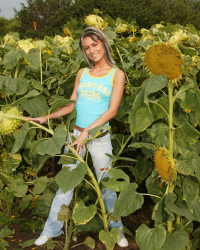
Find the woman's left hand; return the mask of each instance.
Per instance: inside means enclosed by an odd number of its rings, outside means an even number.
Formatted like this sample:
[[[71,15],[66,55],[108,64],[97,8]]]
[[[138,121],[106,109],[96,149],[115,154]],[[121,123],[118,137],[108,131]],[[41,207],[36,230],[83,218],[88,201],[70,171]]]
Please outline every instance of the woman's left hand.
[[[70,145],[67,147],[73,147],[71,146],[77,145],[76,152],[77,155],[78,153],[81,154],[83,148],[84,151],[85,149],[85,145],[86,144],[82,145],[83,140],[89,137],[89,132],[87,130],[83,130],[82,132],[76,140]]]

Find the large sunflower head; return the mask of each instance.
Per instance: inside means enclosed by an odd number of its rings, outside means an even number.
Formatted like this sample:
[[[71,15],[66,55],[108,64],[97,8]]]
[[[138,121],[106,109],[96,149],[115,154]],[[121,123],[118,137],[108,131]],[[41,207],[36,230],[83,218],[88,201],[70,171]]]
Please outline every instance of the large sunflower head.
[[[145,56],[145,61],[147,66],[151,72],[155,75],[160,75],[160,74],[164,75],[170,80],[174,79],[181,75],[182,69],[182,64],[183,64],[181,56],[174,48],[169,45],[163,44],[164,43],[156,45],[151,46],[151,48],[146,51]]]
[[[177,175],[176,168],[175,160],[174,159],[170,152],[165,148],[163,147],[161,147],[157,149],[154,154],[155,165],[159,174],[162,178],[164,180],[168,182],[174,181],[175,180]]]

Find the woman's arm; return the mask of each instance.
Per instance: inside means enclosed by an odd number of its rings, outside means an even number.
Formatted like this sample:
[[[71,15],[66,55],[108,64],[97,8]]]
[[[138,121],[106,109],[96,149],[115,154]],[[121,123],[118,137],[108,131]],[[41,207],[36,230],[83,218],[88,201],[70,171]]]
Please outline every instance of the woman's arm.
[[[116,115],[118,108],[120,104],[124,89],[125,81],[125,76],[124,72],[118,69],[115,74],[114,76],[113,83],[113,88],[109,106],[108,110],[103,113],[98,119],[86,128],[83,131],[73,144],[72,142],[72,144],[69,147],[73,146],[77,144],[76,154],[77,153],[81,153],[82,147],[82,143],[85,138],[88,138],[89,135],[88,130],[100,125],[103,125],[109,121]],[[83,145],[83,150],[85,147],[85,145]]]
[[[68,104],[62,107],[58,110],[54,112],[49,115],[49,119],[55,119],[59,117],[64,116],[72,112],[74,108],[77,101],[77,89],[79,85],[80,78],[84,69],[84,68],[79,70],[76,76],[74,88],[72,94],[70,98],[70,100],[74,100],[76,102],[74,103]],[[27,120],[39,122],[41,124],[47,121],[48,119],[48,115],[45,116],[33,118],[28,118],[27,116]],[[60,116],[59,114],[60,112]]]

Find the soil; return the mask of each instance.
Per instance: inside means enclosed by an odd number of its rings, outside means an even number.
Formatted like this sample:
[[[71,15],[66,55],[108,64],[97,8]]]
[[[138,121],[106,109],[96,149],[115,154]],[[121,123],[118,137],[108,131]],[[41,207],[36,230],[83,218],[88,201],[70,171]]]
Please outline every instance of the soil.
[[[153,208],[153,204],[147,200],[144,204],[142,208],[134,213],[122,218],[122,221],[125,227],[127,227],[134,236],[135,236],[135,232],[139,226],[143,223],[148,224],[149,228],[153,226],[153,223],[151,219],[151,216]],[[12,238],[4,238],[9,244],[10,246],[5,248],[8,250],[18,250],[22,249],[20,244],[29,240],[38,238],[41,232],[37,232],[31,234],[27,232],[21,231],[20,225],[14,224],[12,228],[10,227],[8,228],[16,230]],[[87,246],[83,244],[79,245],[77,244],[83,243],[86,237],[89,236],[95,239],[95,250],[106,250],[105,246],[99,239],[97,233],[85,232],[81,232],[77,234],[76,242],[72,240],[70,245],[71,249],[76,250],[87,250],[92,249]],[[123,248],[119,247],[116,243],[114,250],[140,250],[135,241],[135,238],[126,233],[125,234],[130,246]],[[47,250],[47,245],[39,247],[33,245],[24,249],[29,250],[38,250],[36,249]],[[28,220],[31,218],[31,212],[28,208],[23,212],[22,217]],[[64,244],[65,240],[64,236],[54,237],[53,240]],[[58,250],[63,249],[56,244],[52,249]]]

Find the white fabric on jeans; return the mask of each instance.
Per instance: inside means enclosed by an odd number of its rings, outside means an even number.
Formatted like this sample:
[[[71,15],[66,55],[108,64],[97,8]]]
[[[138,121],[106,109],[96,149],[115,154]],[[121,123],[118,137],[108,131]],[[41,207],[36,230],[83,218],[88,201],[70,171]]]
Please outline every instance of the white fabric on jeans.
[[[101,176],[101,180],[102,179],[109,176],[107,172],[108,171],[104,171],[103,176],[100,169],[104,168],[111,162],[111,158],[106,155],[105,153],[112,155],[112,147],[111,142],[110,135],[109,133],[102,137],[94,139],[90,142],[89,147],[89,151],[91,155],[96,174],[98,181]],[[73,189],[65,193],[60,189],[59,189],[56,194],[53,200],[48,218],[46,222],[43,230],[41,234],[50,237],[56,237],[62,233],[63,222],[57,220],[57,215],[60,209],[61,205],[66,204],[64,205],[69,205],[73,196]],[[110,211],[114,206],[114,202],[116,201],[117,197],[116,193],[107,188],[104,188],[102,195],[105,205],[106,211]],[[109,225],[110,229],[114,227],[123,227],[121,220],[117,222],[110,220]],[[78,160],[75,164],[71,164],[63,165],[63,167],[71,167],[71,169],[75,169],[78,166],[79,162]],[[74,133],[70,136],[74,135],[77,139],[81,132],[75,129],[74,128]],[[86,151],[82,150],[81,157],[84,158]],[[66,153],[70,150],[66,146],[64,152]],[[67,143],[70,144],[70,137],[67,138]],[[109,170],[111,168],[111,164],[108,167]]]

